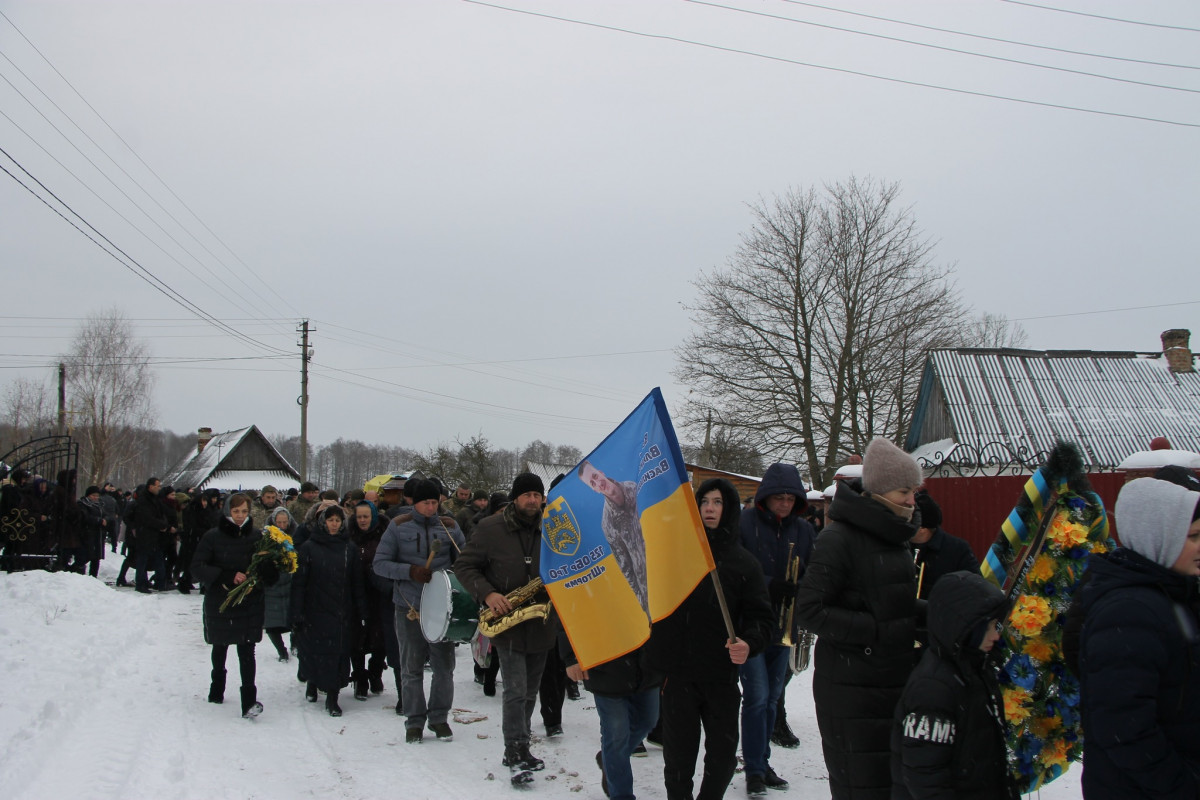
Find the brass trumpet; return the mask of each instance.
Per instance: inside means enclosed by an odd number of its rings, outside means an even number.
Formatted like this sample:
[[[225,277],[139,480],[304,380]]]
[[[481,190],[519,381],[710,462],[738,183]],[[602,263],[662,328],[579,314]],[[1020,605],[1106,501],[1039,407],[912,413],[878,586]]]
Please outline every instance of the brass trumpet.
[[[794,595],[785,599],[780,608],[780,625],[784,631],[780,645],[791,648],[789,659],[789,666],[793,673],[797,674],[809,668],[811,658],[811,649],[816,636],[807,631],[801,631],[798,639],[794,643],[791,635],[794,619],[794,609],[795,599]],[[798,580],[800,569],[800,556],[791,557],[791,552],[795,545],[789,542],[789,559],[784,579],[792,583]]]

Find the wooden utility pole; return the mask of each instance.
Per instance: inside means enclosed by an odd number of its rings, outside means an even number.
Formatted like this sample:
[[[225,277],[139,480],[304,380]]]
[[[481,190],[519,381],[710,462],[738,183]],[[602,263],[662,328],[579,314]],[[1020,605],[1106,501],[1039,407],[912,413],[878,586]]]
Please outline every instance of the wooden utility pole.
[[[60,362],[58,368],[58,406],[57,429],[56,433],[60,436],[64,434],[66,429],[66,416],[65,393],[66,371],[65,363]]]
[[[299,472],[302,481],[307,481],[307,431],[308,383],[308,365],[314,353],[309,345],[309,333],[317,329],[310,329],[308,320],[304,319],[301,324],[300,331],[302,338],[299,344],[302,354],[301,387],[301,394],[297,401],[301,408],[301,421],[300,444],[301,448]]]

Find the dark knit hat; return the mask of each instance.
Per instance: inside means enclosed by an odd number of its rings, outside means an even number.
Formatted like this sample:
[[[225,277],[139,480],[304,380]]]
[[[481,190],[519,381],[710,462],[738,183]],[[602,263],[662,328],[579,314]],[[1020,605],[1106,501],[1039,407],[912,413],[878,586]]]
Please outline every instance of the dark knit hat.
[[[514,500],[518,497],[526,493],[535,491],[541,494],[545,495],[545,489],[543,481],[539,476],[531,472],[525,472],[518,475],[514,480],[510,495],[510,499]]]
[[[319,487],[314,483],[310,481],[306,481],[301,484],[300,489],[300,493],[314,492],[319,491]]]
[[[428,500],[440,500],[440,495],[439,485],[434,481],[426,479],[419,479],[408,486],[414,504]]]
[[[84,497],[89,496],[93,494],[99,494],[101,489],[97,486],[93,485],[87,487],[84,492]]]
[[[489,499],[489,495],[487,491],[483,490],[475,490],[472,495],[471,500],[474,501],[483,500],[485,501]]]
[[[1152,475],[1155,479],[1167,481],[1175,484],[1194,492],[1200,492],[1200,481],[1193,470],[1177,465],[1168,465],[1160,468]]]
[[[862,474],[862,485],[864,490],[872,494],[884,494],[893,490],[907,488],[915,489],[923,483],[922,471],[914,458],[891,442],[881,437],[871,441],[864,454]]]
[[[942,512],[939,506],[927,492],[921,491],[916,494],[915,499],[916,507],[920,510],[921,527],[932,530],[936,530],[941,524],[943,519]]]

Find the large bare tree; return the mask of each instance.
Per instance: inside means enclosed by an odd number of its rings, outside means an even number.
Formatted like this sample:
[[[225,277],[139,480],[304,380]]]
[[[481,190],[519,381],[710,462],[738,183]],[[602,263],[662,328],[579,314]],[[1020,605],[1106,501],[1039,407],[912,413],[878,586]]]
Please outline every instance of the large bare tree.
[[[55,425],[55,410],[52,395],[44,380],[20,377],[13,380],[5,388],[0,409],[0,453],[37,436],[42,436],[52,431]]]
[[[74,434],[80,441],[81,476],[86,475],[90,483],[99,483],[136,456],[143,430],[154,427],[152,394],[156,380],[149,367],[149,349],[145,342],[137,337],[130,321],[116,308],[87,317],[77,331],[70,350],[61,360],[66,364],[69,423]]]
[[[810,480],[821,486],[848,454],[861,452],[873,437],[903,438],[911,415],[925,355],[930,348],[951,346],[964,316],[947,267],[934,264],[931,243],[917,227],[911,210],[899,204],[899,185],[853,178],[821,189],[794,190],[750,207],[755,221],[724,268],[704,273],[695,282],[699,297],[690,307],[694,329],[677,352],[676,378],[693,389],[680,414],[682,425],[694,434],[711,423],[752,436],[766,457],[806,465]]]

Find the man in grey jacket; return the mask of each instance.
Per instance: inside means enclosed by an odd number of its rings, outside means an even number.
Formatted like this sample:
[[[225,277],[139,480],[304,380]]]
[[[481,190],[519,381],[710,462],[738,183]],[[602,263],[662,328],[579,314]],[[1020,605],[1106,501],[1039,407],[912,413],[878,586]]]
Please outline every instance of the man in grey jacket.
[[[439,740],[450,741],[453,735],[447,721],[453,701],[453,674],[455,662],[455,643],[450,641],[431,643],[424,638],[419,617],[422,589],[432,578],[432,572],[449,568],[457,552],[466,544],[463,534],[451,517],[439,517],[439,489],[433,481],[420,480],[414,488],[414,504],[410,511],[394,518],[380,539],[373,561],[373,568],[376,574],[393,580],[394,623],[400,648],[403,709],[406,719],[406,743],[421,743],[426,724]],[[427,703],[424,687],[424,663],[430,662],[432,673],[430,693]]]

